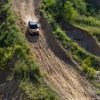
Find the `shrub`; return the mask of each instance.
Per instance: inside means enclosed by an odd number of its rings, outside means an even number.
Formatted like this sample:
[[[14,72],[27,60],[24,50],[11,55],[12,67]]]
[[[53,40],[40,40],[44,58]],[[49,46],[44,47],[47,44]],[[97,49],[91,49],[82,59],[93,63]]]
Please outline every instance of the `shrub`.
[[[0,48],[0,70],[4,70],[7,69],[7,65],[12,58],[14,54],[14,52],[13,48],[9,47],[7,48]]]
[[[30,77],[28,76],[29,70],[29,68],[27,64],[23,61],[18,61],[15,66],[15,67],[14,71],[15,77],[24,78],[24,79]]]
[[[34,82],[39,81],[40,76],[39,65],[38,64],[34,62],[32,65],[31,63],[29,68],[30,68],[29,76],[30,74],[30,79],[34,81]]]
[[[15,78],[27,79],[27,78],[33,81],[34,82],[39,82],[40,74],[39,68],[37,64],[33,62],[32,64],[28,64],[24,62],[26,61],[18,61],[15,66],[14,73]]]
[[[64,18],[67,22],[71,22],[76,19],[76,18],[78,15],[77,11],[73,8],[73,4],[71,2],[67,1],[64,5],[64,10],[63,14]]]
[[[21,85],[22,90],[23,88],[23,93],[21,99],[22,100],[58,100],[57,96],[56,95],[50,88],[45,86],[46,85],[38,85],[40,84],[36,85],[35,85],[31,83],[27,82],[23,82]]]
[[[87,7],[86,9],[87,5],[85,1],[86,0],[68,0],[73,3],[73,6],[76,10],[77,8],[78,13],[83,15],[84,14],[86,13]]]
[[[92,67],[89,67],[88,64],[83,64],[82,67],[83,71],[88,74],[89,78],[95,78],[96,74],[96,70]]]

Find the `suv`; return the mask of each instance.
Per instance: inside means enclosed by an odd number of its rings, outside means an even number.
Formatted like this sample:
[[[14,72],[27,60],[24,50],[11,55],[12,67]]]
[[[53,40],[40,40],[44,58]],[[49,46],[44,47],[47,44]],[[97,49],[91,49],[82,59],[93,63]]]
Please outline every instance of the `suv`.
[[[29,21],[28,24],[28,31],[30,34],[37,35],[35,34],[39,35],[39,28],[40,26],[37,21]]]

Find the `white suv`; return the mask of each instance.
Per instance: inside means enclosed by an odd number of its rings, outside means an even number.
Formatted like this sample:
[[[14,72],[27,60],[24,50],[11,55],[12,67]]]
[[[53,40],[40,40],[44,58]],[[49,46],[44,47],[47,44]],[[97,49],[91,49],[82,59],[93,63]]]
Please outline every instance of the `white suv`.
[[[39,25],[37,21],[29,21],[28,24],[28,29],[29,33],[35,35],[35,34],[39,35],[39,31],[40,23]]]

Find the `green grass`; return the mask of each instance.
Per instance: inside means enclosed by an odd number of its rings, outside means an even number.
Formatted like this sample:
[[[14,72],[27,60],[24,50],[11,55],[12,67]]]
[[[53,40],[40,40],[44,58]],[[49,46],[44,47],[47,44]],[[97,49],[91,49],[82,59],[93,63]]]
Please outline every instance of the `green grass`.
[[[88,64],[84,64],[86,63],[82,64],[82,69],[89,77],[90,78],[95,78],[96,72],[96,71],[93,67],[89,67]]]
[[[8,68],[6,67],[8,63],[12,58],[14,54],[14,50],[10,47],[8,47],[4,49],[2,48],[0,48],[0,59],[1,57],[0,64],[0,70],[3,70]]]

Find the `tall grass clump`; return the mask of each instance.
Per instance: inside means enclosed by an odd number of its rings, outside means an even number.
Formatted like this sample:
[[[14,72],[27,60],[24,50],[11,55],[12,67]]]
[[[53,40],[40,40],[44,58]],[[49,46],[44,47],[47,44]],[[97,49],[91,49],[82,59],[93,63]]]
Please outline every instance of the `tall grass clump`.
[[[24,92],[23,93],[21,96],[22,99],[20,100],[58,100],[58,99],[54,91],[53,91],[48,87],[46,87],[46,83],[44,86],[44,84],[40,85],[36,84],[38,85],[27,82],[22,82],[21,84],[21,88],[22,88]]]
[[[88,65],[84,63],[83,65],[82,63],[82,70],[90,77],[88,78],[93,78],[94,79],[96,75],[96,71],[93,67],[89,67]]]

